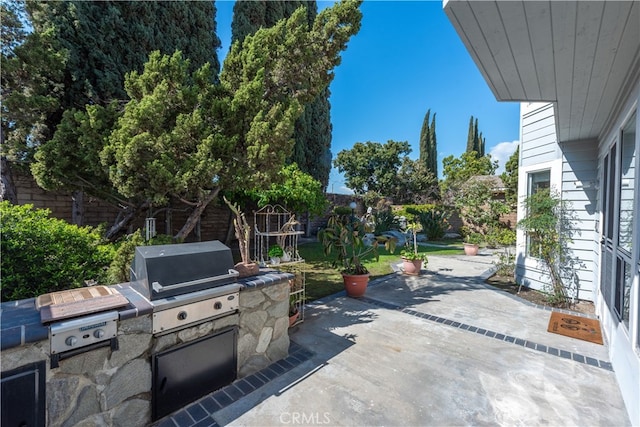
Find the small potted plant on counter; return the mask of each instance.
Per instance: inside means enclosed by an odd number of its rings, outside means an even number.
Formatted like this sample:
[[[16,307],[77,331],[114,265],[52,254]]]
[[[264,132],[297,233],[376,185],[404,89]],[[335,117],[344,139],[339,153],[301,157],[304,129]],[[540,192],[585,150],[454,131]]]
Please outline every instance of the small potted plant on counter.
[[[332,215],[329,220],[327,227],[319,232],[318,237],[323,246],[325,255],[333,258],[333,266],[339,266],[343,277],[346,293],[352,297],[360,297],[364,295],[369,281],[369,272],[362,262],[364,257],[372,255],[375,259],[379,259],[378,248],[382,243],[389,252],[395,251],[396,239],[388,236],[378,236],[373,238],[370,245],[365,244],[364,236],[370,232],[364,223],[351,215]]]

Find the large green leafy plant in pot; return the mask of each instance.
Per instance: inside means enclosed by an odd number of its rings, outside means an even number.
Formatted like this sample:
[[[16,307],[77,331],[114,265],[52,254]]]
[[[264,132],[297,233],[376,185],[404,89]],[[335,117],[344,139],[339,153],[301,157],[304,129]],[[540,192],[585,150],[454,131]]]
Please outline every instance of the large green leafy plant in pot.
[[[390,252],[395,251],[396,239],[391,237],[383,236],[376,236],[368,245],[365,241],[365,236],[372,232],[365,223],[350,215],[334,215],[329,218],[327,227],[319,232],[318,237],[323,246],[325,255],[332,258],[335,267],[340,268],[345,284],[345,288],[349,296],[358,297],[364,295],[369,277],[369,272],[362,262],[365,257],[372,256],[377,260],[379,259],[378,247],[382,244]]]

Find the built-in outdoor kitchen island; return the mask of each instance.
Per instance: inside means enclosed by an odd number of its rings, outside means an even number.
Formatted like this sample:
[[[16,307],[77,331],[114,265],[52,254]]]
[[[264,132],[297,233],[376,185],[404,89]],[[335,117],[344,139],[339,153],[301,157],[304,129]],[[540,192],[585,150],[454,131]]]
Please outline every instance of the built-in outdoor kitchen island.
[[[2,425],[47,425],[52,426],[91,425],[146,425],[217,389],[256,372],[289,355],[289,290],[293,274],[263,269],[255,276],[239,278],[233,266],[230,250],[218,241],[187,244],[138,247],[132,270],[132,282],[106,287],[89,287],[25,300],[1,303]]]

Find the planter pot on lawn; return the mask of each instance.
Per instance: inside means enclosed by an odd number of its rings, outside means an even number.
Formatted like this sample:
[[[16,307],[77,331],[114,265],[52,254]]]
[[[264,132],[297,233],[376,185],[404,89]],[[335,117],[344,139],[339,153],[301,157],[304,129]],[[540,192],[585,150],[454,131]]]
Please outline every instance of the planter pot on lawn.
[[[403,258],[403,270],[405,274],[414,275],[419,275],[421,271],[422,267],[423,260],[408,260]]]
[[[479,249],[479,245],[476,244],[464,243],[464,250],[466,255],[470,256],[474,256],[478,254]]]
[[[357,298],[363,296],[366,290],[368,284],[369,278],[369,274],[363,275],[351,275],[343,274],[343,279],[346,292],[348,296]]]

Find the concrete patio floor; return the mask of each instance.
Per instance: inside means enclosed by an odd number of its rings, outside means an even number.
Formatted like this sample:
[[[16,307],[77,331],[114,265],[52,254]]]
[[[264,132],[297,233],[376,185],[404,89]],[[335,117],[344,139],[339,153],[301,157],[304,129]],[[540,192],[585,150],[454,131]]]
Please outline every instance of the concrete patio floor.
[[[230,425],[241,426],[320,425],[365,426],[376,425],[409,426],[488,425],[624,426],[630,423],[605,347],[547,332],[550,312],[483,284],[495,258],[488,254],[475,257],[431,257],[426,273],[418,277],[393,274],[372,283],[363,299],[354,299],[339,295],[308,305],[304,322],[291,330],[291,340],[307,351],[306,359],[253,390],[198,419],[196,415],[211,407],[212,397],[205,398],[189,411],[164,420],[159,425]]]

